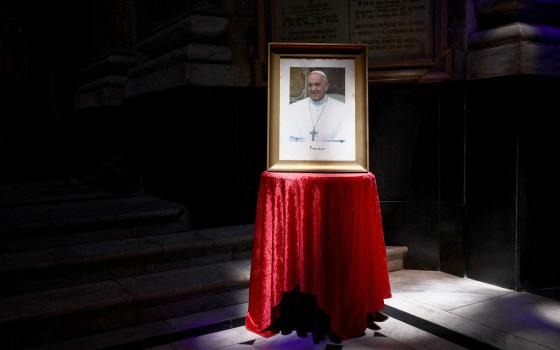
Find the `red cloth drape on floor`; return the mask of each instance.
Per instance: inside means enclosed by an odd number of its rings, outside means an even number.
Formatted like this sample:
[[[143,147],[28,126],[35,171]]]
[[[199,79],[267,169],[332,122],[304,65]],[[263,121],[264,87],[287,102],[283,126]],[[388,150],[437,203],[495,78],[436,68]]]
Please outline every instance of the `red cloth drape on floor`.
[[[266,330],[277,316],[275,307],[280,303],[283,293],[290,291],[298,284],[301,292],[316,295],[319,308],[325,310],[331,320],[331,331],[343,339],[361,335],[367,327],[366,314],[384,308],[384,298],[391,297],[388,275],[387,263],[377,189],[374,175],[370,173],[345,174],[279,173],[263,172],[260,180],[254,236],[249,296],[249,307],[246,319],[246,328],[265,337],[275,334]]]

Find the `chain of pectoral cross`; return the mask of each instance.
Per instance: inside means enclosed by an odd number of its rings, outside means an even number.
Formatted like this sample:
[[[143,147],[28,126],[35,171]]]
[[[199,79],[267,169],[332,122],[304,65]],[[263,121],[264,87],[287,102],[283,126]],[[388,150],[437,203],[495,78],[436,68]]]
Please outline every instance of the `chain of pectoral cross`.
[[[312,131],[310,131],[310,135],[312,136],[312,141],[315,141],[315,138],[318,136],[318,132],[317,127],[320,120],[323,114],[325,108],[328,101],[328,96],[326,96],[327,99],[323,105],[323,106],[315,122],[313,120],[313,115],[311,105],[312,103],[310,98],[309,103],[309,114],[311,122],[312,127]]]

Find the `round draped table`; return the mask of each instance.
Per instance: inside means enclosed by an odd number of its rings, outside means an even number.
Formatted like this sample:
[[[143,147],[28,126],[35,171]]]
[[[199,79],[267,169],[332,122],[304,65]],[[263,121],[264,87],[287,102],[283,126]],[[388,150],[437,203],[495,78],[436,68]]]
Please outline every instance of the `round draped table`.
[[[329,174],[264,172],[261,176],[258,198],[252,256],[248,311],[246,319],[246,328],[263,336],[271,336],[277,332],[268,329],[279,315],[278,307],[284,293],[291,291],[298,286],[300,291],[316,296],[317,304],[331,318],[331,331],[343,340],[363,334],[367,326],[367,314],[384,309],[384,298],[391,298],[380,209],[375,178],[372,173]]]

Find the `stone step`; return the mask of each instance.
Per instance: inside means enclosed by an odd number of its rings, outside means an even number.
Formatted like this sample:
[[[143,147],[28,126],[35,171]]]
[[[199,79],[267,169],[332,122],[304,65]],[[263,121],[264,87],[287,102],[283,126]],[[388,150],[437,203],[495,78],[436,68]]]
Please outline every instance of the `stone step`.
[[[6,296],[74,285],[101,281],[135,275],[158,272],[243,258],[250,258],[253,225],[240,225],[226,227],[141,237],[121,240],[101,242],[6,254],[0,254],[0,278],[5,286],[0,291],[0,296]],[[402,269],[405,255],[407,251],[407,247],[386,246],[388,271],[396,271]]]
[[[253,232],[253,225],[241,225],[202,230],[164,234],[119,240],[100,242],[5,254],[0,254],[0,277],[4,286],[0,291],[0,295],[5,296],[108,280],[163,271],[250,257]]]
[[[228,292],[205,298],[207,302],[205,307],[208,311],[200,312],[178,317],[174,317],[164,320],[156,321],[116,330],[94,334],[65,341],[49,344],[34,348],[33,350],[59,350],[81,349],[85,350],[103,348],[142,348],[175,342],[184,338],[211,330],[213,332],[242,326],[242,319],[246,314],[247,309],[248,289]],[[393,246],[387,246],[387,257],[389,269],[393,271],[402,269],[403,261],[407,251],[407,247]]]
[[[73,231],[63,230],[56,230],[36,233],[32,235],[8,235],[3,242],[0,237],[0,253],[12,253],[60,247],[64,247],[81,244],[99,242],[120,240],[130,238],[135,238],[188,231],[190,228],[190,222],[187,211],[184,211],[176,220],[171,217],[162,217],[158,219],[150,220],[140,220],[129,222],[113,223],[113,227],[97,228],[90,229],[86,226],[81,228],[77,228]]]
[[[140,325],[112,331],[99,333],[73,339],[32,348],[31,350],[71,350],[75,349],[90,350],[103,348],[136,349],[145,348],[182,341],[184,343],[198,339],[194,337],[203,333],[203,337],[209,337],[208,333],[215,334],[219,332],[243,326],[247,310],[248,289],[231,292],[226,292],[212,298],[214,309],[154,322],[144,323]],[[402,269],[402,261],[407,251],[407,247],[387,246],[387,253],[388,262],[395,269]],[[403,323],[396,328],[396,335],[402,336],[401,332],[403,327],[413,328]],[[390,331],[386,323],[400,322],[392,319],[383,323],[384,334]],[[241,342],[236,338],[228,340],[233,344]],[[433,335],[426,333],[420,335],[424,337]],[[200,348],[206,348],[202,344]],[[417,333],[422,332],[416,329]],[[413,343],[415,339],[410,339]]]
[[[8,349],[41,344],[41,349],[77,349],[103,348],[112,346],[130,348],[138,345],[170,342],[179,339],[196,327],[214,323],[225,322],[234,318],[223,320],[216,309],[247,302],[247,292],[245,288],[249,283],[250,259],[244,259],[164,272],[149,274],[78,286],[57,289],[5,298],[0,303],[0,336],[8,340]],[[218,243],[228,241],[232,242],[241,237],[247,239],[245,230],[252,230],[252,225],[245,225],[228,230],[218,229],[195,231],[197,236]],[[185,238],[184,233],[177,235],[162,235],[162,242],[172,247],[175,242],[179,246],[184,243],[188,244],[193,237]],[[403,259],[406,252],[406,247],[387,247],[388,264],[399,259]],[[22,332],[33,335],[24,337]]]
[[[25,183],[4,184],[0,185],[0,207],[18,206],[49,203],[78,200],[85,200],[114,197],[114,195],[104,190],[91,187],[74,182],[57,180],[39,182]]]
[[[408,248],[404,246],[386,246],[386,250],[388,267],[389,272],[400,270],[402,270],[404,265],[404,261],[407,251],[408,253]]]
[[[187,336],[211,330],[213,332],[242,326],[241,320],[246,316],[247,309],[248,289],[218,294],[216,300],[217,309],[195,313],[185,316],[154,322],[145,323],[140,325],[112,331],[100,333],[60,342],[34,347],[27,350],[89,350],[111,348],[143,348],[157,344],[163,344],[178,340]],[[230,304],[233,302],[238,304]]]
[[[0,207],[0,241],[2,247],[11,242],[44,237],[50,238],[66,234],[74,234],[78,232],[97,230],[102,228],[128,226],[176,221],[185,213],[185,208],[175,203],[146,195],[136,195],[132,196],[90,199],[84,200],[77,200],[19,206]]]
[[[215,293],[247,288],[249,281],[250,259],[238,260],[118,279],[3,298],[0,302],[0,337],[3,343],[3,348],[12,349],[55,342],[101,332],[135,326],[145,322],[152,322],[202,311],[206,308],[215,308]]]
[[[9,232],[22,233],[33,231],[41,231],[57,229],[74,229],[80,226],[101,226],[105,224],[142,219],[149,219],[165,217],[178,217],[182,210],[181,206],[175,203],[146,195],[136,195],[123,197],[94,199],[82,201],[68,201],[21,206],[13,206],[0,208],[0,220],[2,224],[0,231],[3,237]]]

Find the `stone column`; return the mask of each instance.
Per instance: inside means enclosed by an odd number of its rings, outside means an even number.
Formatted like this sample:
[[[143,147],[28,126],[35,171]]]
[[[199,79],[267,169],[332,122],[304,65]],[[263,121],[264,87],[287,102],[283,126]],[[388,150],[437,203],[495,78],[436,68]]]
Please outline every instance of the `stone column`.
[[[107,106],[121,106],[124,95],[124,89],[127,78],[127,71],[138,62],[134,49],[136,38],[136,27],[135,4],[134,0],[111,0],[107,1],[91,1],[91,47],[90,51],[91,63],[81,71],[81,81],[75,99],[75,106],[77,110],[90,107]]]
[[[478,0],[476,4],[476,17],[478,28],[470,35],[468,56],[467,75],[468,79],[476,79],[523,74],[542,75],[560,75],[560,19],[560,1],[556,0]]]
[[[147,13],[144,18],[144,26],[152,27],[143,30],[149,34],[137,44],[137,50],[144,55],[144,59],[140,64],[129,71],[129,79],[126,90],[127,96],[132,97],[148,93],[163,91],[180,86],[250,86],[249,62],[242,53],[247,51],[247,45],[240,42],[239,30],[243,32],[245,24],[235,6],[239,2],[201,1],[190,2],[187,7],[174,16],[162,14],[160,18],[154,19],[154,14]],[[244,47],[244,51],[238,48]]]
[[[465,141],[466,149],[467,255],[468,277],[510,288],[530,290],[560,286],[560,276],[549,268],[556,263],[555,235],[548,228],[556,225],[547,203],[548,198],[557,198],[557,177],[549,168],[557,147],[557,129],[554,124],[558,100],[557,93],[560,82],[560,0],[480,0],[475,3],[476,29],[469,37],[467,62],[466,133]]]

